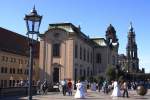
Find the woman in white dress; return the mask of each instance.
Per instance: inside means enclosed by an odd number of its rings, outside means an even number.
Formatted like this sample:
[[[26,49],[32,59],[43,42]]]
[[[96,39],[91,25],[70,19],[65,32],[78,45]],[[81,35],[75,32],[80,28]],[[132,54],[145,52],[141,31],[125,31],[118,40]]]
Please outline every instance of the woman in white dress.
[[[120,89],[117,81],[114,81],[113,86],[113,88],[114,86],[113,91],[111,96],[118,97],[122,96],[121,95]]]
[[[94,81],[91,85],[91,89],[92,91],[96,91],[96,83]]]
[[[76,83],[77,90],[75,94],[74,98],[85,98],[84,86],[83,85],[79,80],[77,84]]]

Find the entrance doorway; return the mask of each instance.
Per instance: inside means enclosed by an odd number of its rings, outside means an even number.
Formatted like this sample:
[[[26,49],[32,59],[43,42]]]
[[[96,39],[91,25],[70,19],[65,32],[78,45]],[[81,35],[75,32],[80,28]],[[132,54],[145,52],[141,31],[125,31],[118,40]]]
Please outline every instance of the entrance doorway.
[[[53,81],[54,83],[58,83],[59,81],[59,68],[54,68],[53,75]]]

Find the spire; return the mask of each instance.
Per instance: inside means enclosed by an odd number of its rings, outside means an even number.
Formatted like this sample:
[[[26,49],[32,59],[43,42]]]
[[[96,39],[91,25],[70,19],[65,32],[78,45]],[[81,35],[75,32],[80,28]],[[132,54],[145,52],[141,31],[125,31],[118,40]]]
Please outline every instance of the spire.
[[[109,27],[112,27],[112,24],[110,24]]]
[[[35,4],[33,8],[35,11]]]
[[[37,15],[37,12],[35,8],[35,4],[33,8],[31,11],[30,15]]]
[[[129,32],[133,32],[133,29],[132,22],[130,22]]]

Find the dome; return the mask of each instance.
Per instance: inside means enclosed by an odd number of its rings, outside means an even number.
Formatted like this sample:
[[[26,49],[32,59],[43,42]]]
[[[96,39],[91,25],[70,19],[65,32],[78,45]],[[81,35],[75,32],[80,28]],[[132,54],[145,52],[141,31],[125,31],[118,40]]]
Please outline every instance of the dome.
[[[110,24],[108,28],[107,29],[108,32],[116,32],[114,27]]]
[[[113,40],[111,41],[114,43],[118,41],[116,34],[116,31],[114,27],[110,24],[106,31],[106,36],[105,34],[106,38],[107,41]]]

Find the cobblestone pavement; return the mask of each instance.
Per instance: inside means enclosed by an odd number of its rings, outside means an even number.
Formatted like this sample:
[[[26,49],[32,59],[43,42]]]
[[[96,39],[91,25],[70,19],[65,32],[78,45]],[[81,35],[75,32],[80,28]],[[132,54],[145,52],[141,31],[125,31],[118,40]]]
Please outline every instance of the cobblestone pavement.
[[[96,91],[96,92],[88,90],[87,94],[86,95],[86,99],[83,100],[149,100],[150,100],[150,90],[148,90],[148,92],[145,96],[141,96],[137,95],[136,91],[129,91],[129,98],[117,97],[113,97],[109,96],[111,95],[111,93],[107,94],[105,94],[101,92],[100,93]],[[81,100],[83,99],[75,99],[74,97],[75,91],[73,91],[73,96],[67,96],[69,95],[63,96],[62,93],[58,92],[48,92],[48,94],[46,95],[37,95],[33,96],[33,100]],[[5,98],[0,98],[0,100],[26,100],[29,98],[27,97],[3,97]]]

